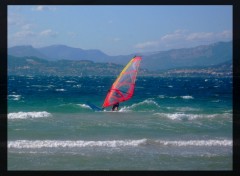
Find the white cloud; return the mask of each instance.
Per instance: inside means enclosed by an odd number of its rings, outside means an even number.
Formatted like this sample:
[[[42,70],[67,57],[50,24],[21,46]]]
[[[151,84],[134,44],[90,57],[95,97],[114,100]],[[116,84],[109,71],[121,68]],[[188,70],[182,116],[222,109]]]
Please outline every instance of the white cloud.
[[[31,24],[24,24],[20,27],[24,30],[30,30],[31,29],[33,25]]]
[[[214,33],[210,32],[206,33],[207,32],[200,32],[198,33],[192,33],[187,35],[185,39],[188,41],[204,40],[208,40],[213,38],[214,37]]]
[[[45,30],[41,32],[40,33],[41,36],[47,36],[56,37],[58,33],[53,31],[52,29],[49,29]]]
[[[36,11],[55,11],[56,9],[56,7],[54,7],[43,5],[39,5],[35,7],[31,10]]]
[[[23,19],[22,15],[14,13],[10,13],[8,16],[7,22],[8,20],[8,26],[18,26],[23,24],[24,23],[24,19]]]
[[[32,32],[33,31],[23,30],[25,31],[20,31],[14,34],[14,37],[19,38],[26,38],[36,36],[36,33]]]
[[[159,41],[146,41],[148,42],[139,43],[135,45],[135,48],[142,49],[156,47],[159,45]]]
[[[162,37],[161,36],[161,41],[172,41],[184,39],[186,36],[186,31],[184,30],[177,30],[172,33],[167,34]]]
[[[190,32],[186,30],[177,30],[175,31],[167,34],[161,37],[157,40],[150,41],[146,41],[141,43],[136,44],[134,47],[141,50],[146,50],[146,51],[159,49],[157,50],[163,50],[175,48],[179,48],[195,46],[203,44],[207,44],[220,41],[227,41],[232,40],[232,33],[230,30],[226,30],[221,32]]]

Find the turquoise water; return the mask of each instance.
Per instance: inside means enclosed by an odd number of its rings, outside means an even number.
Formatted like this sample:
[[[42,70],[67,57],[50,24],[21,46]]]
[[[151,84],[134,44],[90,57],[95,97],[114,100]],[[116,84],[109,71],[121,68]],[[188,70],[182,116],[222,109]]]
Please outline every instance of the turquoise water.
[[[136,82],[135,94],[131,100],[120,104],[120,112],[111,112],[109,108],[102,112],[93,112],[85,102],[89,101],[98,106],[102,104],[109,88],[116,77],[78,77],[8,76],[8,170],[15,170],[232,170],[232,80],[228,78],[167,78],[139,77]]]

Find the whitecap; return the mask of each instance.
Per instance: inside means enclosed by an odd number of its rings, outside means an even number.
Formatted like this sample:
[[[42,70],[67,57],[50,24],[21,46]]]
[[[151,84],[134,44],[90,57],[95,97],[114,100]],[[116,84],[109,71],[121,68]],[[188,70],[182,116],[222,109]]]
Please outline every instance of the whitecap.
[[[79,140],[75,141],[69,140],[23,140],[9,141],[8,144],[8,148],[16,148],[20,149],[27,148],[73,148],[92,147],[109,147],[113,148],[118,147],[123,147],[127,146],[131,147],[135,147],[146,143],[147,139],[141,139],[139,140],[116,140],[96,141],[89,141]]]
[[[8,95],[9,99],[12,100],[17,100],[15,101],[20,100],[21,96],[22,95]]]
[[[91,109],[90,106],[89,106],[85,104],[76,104],[83,108],[90,109]]]
[[[76,83],[76,81],[64,81],[67,83]]]
[[[138,103],[132,104],[134,105],[124,107],[120,109],[120,112],[129,112],[136,108],[138,108],[142,106],[144,106],[145,109],[148,109],[148,111],[151,111],[153,107],[154,108],[160,108],[160,107],[157,102],[156,102],[151,99],[147,99],[143,101]]]
[[[39,118],[43,118],[50,117],[51,115],[51,114],[45,111],[40,111],[42,112],[25,112],[9,113],[8,115],[8,119],[24,119]]]
[[[228,118],[232,115],[227,113],[221,114],[190,114],[182,113],[176,112],[178,113],[155,113],[152,115],[166,118],[173,120],[191,120],[203,118],[214,118],[219,117]]]
[[[163,99],[167,96],[163,95],[159,95],[158,97],[162,99]]]
[[[168,141],[160,140],[156,140],[156,142],[163,145],[167,145],[168,147],[168,145],[181,146],[232,146],[232,140],[197,140],[181,141],[183,140],[175,141]]]
[[[186,95],[184,96],[179,96],[183,99],[194,99],[193,96]]]
[[[66,91],[65,89],[64,89],[54,89],[57,91],[61,91],[59,92]]]

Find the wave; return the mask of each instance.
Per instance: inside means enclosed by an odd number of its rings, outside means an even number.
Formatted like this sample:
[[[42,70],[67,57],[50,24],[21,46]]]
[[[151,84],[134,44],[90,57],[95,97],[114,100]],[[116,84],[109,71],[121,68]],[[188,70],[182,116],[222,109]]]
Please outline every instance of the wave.
[[[155,142],[160,144],[170,146],[168,145],[181,146],[232,146],[232,140],[197,140],[181,141],[168,141],[156,140]]]
[[[64,89],[55,89],[55,91],[59,91],[62,92],[67,90]]]
[[[9,141],[8,144],[8,148],[26,149],[30,149],[51,148],[73,148],[94,147],[108,147],[112,148],[121,147],[131,147],[146,146],[150,145],[159,146],[180,146],[178,147],[185,146],[232,146],[232,140],[189,140],[184,141],[178,140],[180,141],[156,140],[147,139],[143,138],[145,139],[133,140],[117,140],[95,141],[89,141],[79,140],[75,141],[69,140],[23,140]]]
[[[34,140],[36,141],[29,140],[25,140],[9,141],[8,144],[8,148],[52,148],[63,147],[63,148],[67,147],[71,148],[76,147],[112,147],[131,146],[137,146],[141,144],[146,142],[146,139],[142,139],[138,140],[121,140],[101,141],[85,141],[81,140],[75,141],[65,140],[67,141],[53,140]]]
[[[89,106],[85,104],[76,104],[78,105],[82,108],[87,109],[91,109],[90,106]]]
[[[84,104],[66,103],[68,104],[62,104],[55,106],[52,108],[51,107],[51,111],[61,113],[74,113],[85,112],[89,112],[91,108],[88,105]]]
[[[8,95],[9,100],[17,100],[15,101],[20,100],[21,96],[22,95]]]
[[[177,113],[154,113],[153,115],[161,117],[163,117],[173,120],[192,120],[202,118],[216,118],[216,117],[231,118],[232,116],[233,115],[229,113],[217,114],[193,114]]]
[[[185,95],[187,96],[179,96],[183,99],[194,99],[193,96]]]
[[[136,103],[130,106],[125,106],[118,111],[123,112],[139,111],[153,111],[157,109],[155,108],[160,108],[160,107],[157,102],[154,101],[150,99],[148,99],[141,102],[137,103]]]
[[[23,119],[38,118],[44,118],[52,116],[51,114],[45,111],[40,111],[42,112],[25,112],[9,113],[8,115],[8,119]]]
[[[169,96],[163,95],[159,95],[158,98],[163,99],[167,98],[174,99],[178,98],[185,99],[194,99],[194,97],[189,95],[179,96]]]

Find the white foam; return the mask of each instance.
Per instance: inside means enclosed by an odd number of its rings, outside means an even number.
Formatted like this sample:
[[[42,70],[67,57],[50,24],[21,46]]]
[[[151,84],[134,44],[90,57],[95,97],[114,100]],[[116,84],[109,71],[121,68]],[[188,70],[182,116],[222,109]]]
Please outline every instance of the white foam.
[[[175,108],[175,107],[171,109],[175,109],[179,111],[200,111],[200,109],[189,107],[183,107]]]
[[[165,95],[159,95],[158,97],[162,99],[166,98],[165,97]]]
[[[179,96],[183,99],[194,99],[193,96],[185,95],[187,96]]]
[[[157,142],[157,143],[165,145],[169,145],[182,146],[232,146],[232,140],[197,140],[181,141],[167,141],[159,140],[155,142]]]
[[[43,118],[50,117],[51,115],[51,114],[45,111],[40,111],[42,112],[25,112],[9,113],[8,115],[8,119],[23,119],[38,118]]]
[[[134,106],[145,105],[146,104],[150,105],[154,105],[158,107],[160,107],[156,102],[150,99],[146,99],[148,100],[145,100],[142,102],[135,104],[131,105]]]
[[[54,89],[57,91],[61,91],[59,92],[66,91],[65,89],[64,89]]]
[[[67,83],[76,83],[76,81],[64,81]]]
[[[133,111],[131,110],[140,106],[144,105],[157,106],[155,107],[159,108],[161,107],[157,104],[159,103],[157,103],[151,99],[147,99],[143,101],[132,105],[130,106],[125,107],[125,106],[118,111],[123,112],[128,112]]]
[[[8,95],[9,99],[12,100],[17,100],[15,101],[20,100],[21,96],[22,95]]]
[[[64,141],[60,140],[25,140],[9,141],[8,144],[8,148],[20,148],[18,149],[27,148],[60,148],[58,147],[65,148],[71,148],[78,147],[76,148],[87,147],[111,147],[116,148],[114,147],[129,146],[133,146],[131,147],[137,146],[141,144],[145,144],[147,140],[145,139],[142,139],[138,140],[120,140],[100,141],[85,141],[81,140],[75,141],[68,140]]]
[[[76,104],[83,108],[90,109],[91,109],[90,106],[89,106],[85,104]]]
[[[75,87],[79,88],[83,85],[80,84],[76,84],[78,85],[75,85],[72,87],[77,88]]]
[[[162,145],[167,146],[180,146],[178,147],[185,146],[210,146],[208,147],[215,146],[232,146],[232,140],[200,140],[184,140],[186,141],[180,140],[173,141],[169,140],[154,140],[140,139],[138,140],[117,140],[95,141],[89,141],[79,140],[75,141],[71,140],[24,140],[8,141],[8,148],[26,149],[30,149],[51,148],[73,148],[94,147],[107,147],[111,148],[124,147],[135,147],[154,144]]]
[[[227,118],[232,117],[232,114],[227,113],[221,114],[188,114],[182,113],[176,112],[178,113],[154,113],[153,115],[161,117],[163,117],[173,120],[184,120],[182,119],[192,120],[202,118],[211,118],[222,117]]]

